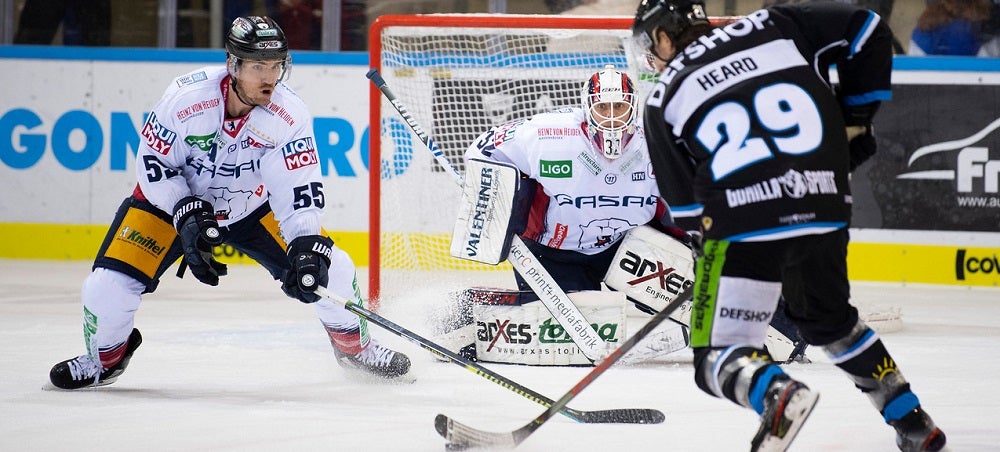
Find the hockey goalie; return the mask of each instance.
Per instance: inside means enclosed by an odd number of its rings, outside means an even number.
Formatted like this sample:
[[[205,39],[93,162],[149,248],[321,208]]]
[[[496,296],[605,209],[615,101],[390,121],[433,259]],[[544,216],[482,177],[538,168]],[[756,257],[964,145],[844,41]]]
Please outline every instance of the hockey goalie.
[[[653,314],[675,298],[685,286],[693,283],[692,236],[674,227],[666,205],[660,196],[648,155],[633,82],[627,74],[609,65],[583,82],[580,106],[541,113],[527,119],[501,124],[480,135],[467,149],[464,193],[451,244],[452,256],[495,265],[506,259],[532,259],[541,265],[586,318],[587,322],[610,347],[627,336],[627,311]],[[531,365],[592,365],[565,333],[564,325],[542,304],[523,274],[514,273],[517,289],[470,288],[453,295],[452,305],[433,319],[440,341],[473,360]],[[687,347],[690,303],[685,304],[666,322],[624,358],[623,362],[636,362],[660,357]],[[801,353],[795,331],[773,329],[767,346],[778,362],[788,360]],[[530,256],[508,256],[512,235],[519,235],[530,252]],[[783,325],[776,318],[771,325]]]

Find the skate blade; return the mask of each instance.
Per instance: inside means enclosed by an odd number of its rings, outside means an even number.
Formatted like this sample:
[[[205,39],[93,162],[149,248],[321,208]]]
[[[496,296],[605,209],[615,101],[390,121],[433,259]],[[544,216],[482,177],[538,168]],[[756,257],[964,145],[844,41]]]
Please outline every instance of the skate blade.
[[[794,440],[802,426],[808,418],[818,402],[819,393],[809,390],[796,392],[789,401],[783,413],[783,417],[791,421],[787,431],[782,436],[768,435],[755,450],[757,452],[782,452],[786,450]]]

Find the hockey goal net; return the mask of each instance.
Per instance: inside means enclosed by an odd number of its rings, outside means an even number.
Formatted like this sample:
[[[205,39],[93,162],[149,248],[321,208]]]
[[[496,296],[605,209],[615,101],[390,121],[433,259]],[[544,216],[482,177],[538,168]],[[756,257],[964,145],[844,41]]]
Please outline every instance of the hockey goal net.
[[[392,15],[377,17],[370,30],[370,61],[423,130],[432,137],[452,166],[464,172],[462,156],[471,142],[490,127],[560,107],[580,105],[582,81],[609,63],[631,75],[643,99],[654,75],[640,72],[630,48],[632,17],[481,15],[441,15]],[[370,87],[370,174],[369,297],[373,302],[426,289],[442,294],[447,290],[479,285],[513,285],[510,265],[487,266],[449,256],[450,239],[461,193],[452,176],[439,167],[430,153],[374,85]],[[888,331],[900,328],[898,307],[859,306],[862,316]],[[714,18],[715,23],[728,22],[735,18]]]
[[[632,17],[532,16],[504,15],[393,15],[379,17],[370,29],[370,60],[424,131],[429,134],[452,165],[464,172],[462,156],[469,145],[490,127],[552,109],[580,105],[582,84],[591,74],[610,64],[640,80],[624,44],[631,36]],[[394,296],[437,282],[445,272],[451,277],[466,275],[469,285],[482,285],[501,270],[511,271],[509,265],[487,266],[451,257],[448,250],[461,193],[452,176],[441,169],[389,102],[372,85],[370,96],[370,181],[369,290],[371,300]]]

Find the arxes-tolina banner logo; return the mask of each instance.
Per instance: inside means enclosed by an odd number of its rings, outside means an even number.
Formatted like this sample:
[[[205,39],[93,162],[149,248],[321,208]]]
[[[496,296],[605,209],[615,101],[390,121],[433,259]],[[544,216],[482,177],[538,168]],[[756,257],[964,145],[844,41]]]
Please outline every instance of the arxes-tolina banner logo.
[[[996,119],[980,131],[966,138],[927,145],[916,149],[908,160],[907,167],[912,169],[919,160],[918,168],[929,164],[937,167],[941,163],[953,160],[955,169],[932,169],[911,171],[897,175],[897,179],[932,180],[955,181],[956,190],[959,195],[957,199],[959,205],[970,207],[1000,207],[1000,200],[997,196],[1000,183],[1000,159],[991,160],[989,148],[981,145],[985,138],[1000,127],[1000,119]],[[985,196],[975,197],[963,195],[981,192]]]

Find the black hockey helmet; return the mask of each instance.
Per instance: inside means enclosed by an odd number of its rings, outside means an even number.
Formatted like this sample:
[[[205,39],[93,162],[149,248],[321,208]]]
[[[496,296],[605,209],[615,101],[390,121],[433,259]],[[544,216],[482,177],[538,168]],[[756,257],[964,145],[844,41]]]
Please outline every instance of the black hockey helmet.
[[[226,37],[225,50],[231,55],[243,60],[288,60],[288,43],[284,33],[278,24],[271,18],[264,16],[245,16],[235,19]]]
[[[705,2],[701,0],[642,0],[638,7],[632,27],[633,35],[637,42],[646,47],[651,47],[655,41],[655,33],[656,29],[663,30],[674,42],[690,26],[698,24],[708,24],[709,20],[705,10]]]

